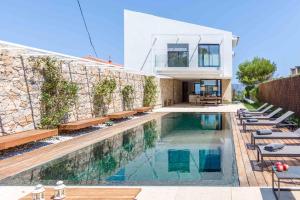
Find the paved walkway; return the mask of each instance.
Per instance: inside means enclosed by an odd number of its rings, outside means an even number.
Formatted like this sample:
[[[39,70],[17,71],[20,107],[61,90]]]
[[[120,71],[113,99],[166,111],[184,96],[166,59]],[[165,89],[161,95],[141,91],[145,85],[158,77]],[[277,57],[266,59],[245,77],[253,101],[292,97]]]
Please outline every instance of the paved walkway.
[[[243,104],[240,103],[236,104],[226,104],[214,106],[205,106],[186,104],[188,103],[184,104],[176,104],[171,106],[154,109],[154,112],[235,112],[240,108],[244,108]]]
[[[157,187],[153,187],[149,186],[150,187],[137,187],[142,189],[142,190],[137,197],[137,200],[195,200],[199,199],[212,200],[251,200],[276,200],[270,188],[250,187],[167,187],[161,186]],[[0,187],[1,199],[7,199],[11,200],[18,199],[28,194],[32,191],[33,187],[26,187],[14,186],[8,187]],[[290,192],[282,192],[281,199],[288,200],[300,199],[300,191],[294,191]],[[89,187],[92,188],[106,188],[104,187]]]

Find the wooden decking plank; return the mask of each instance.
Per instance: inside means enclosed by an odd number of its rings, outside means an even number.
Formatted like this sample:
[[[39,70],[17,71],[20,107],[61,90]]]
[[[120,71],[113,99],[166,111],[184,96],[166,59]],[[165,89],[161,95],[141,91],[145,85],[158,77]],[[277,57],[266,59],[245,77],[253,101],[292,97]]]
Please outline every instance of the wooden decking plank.
[[[142,107],[134,109],[137,113],[143,113],[151,110],[153,108],[151,107]]]
[[[244,163],[242,159],[242,155],[241,150],[239,139],[237,136],[238,132],[237,127],[233,119],[234,119],[234,114],[231,113],[231,119],[233,135],[233,140],[234,142],[237,166],[238,173],[239,177],[240,186],[249,186],[249,184],[246,173]]]
[[[0,150],[8,149],[8,148],[17,146],[32,142],[54,136],[58,134],[58,130],[56,129],[52,129],[48,130],[42,129],[41,130],[37,129],[38,130],[23,131],[25,132],[16,133],[11,135],[3,136],[0,137]]]
[[[141,190],[140,188],[84,188],[78,187],[80,188],[66,188],[66,196],[65,200],[85,200],[89,199],[108,200],[106,199],[113,200],[118,200],[116,199],[124,200],[131,199],[129,200],[134,200]],[[45,200],[48,200],[53,199],[54,191],[54,189],[52,188],[47,187],[45,193]],[[20,199],[22,200],[31,200],[33,195],[29,194],[22,198]]]
[[[258,184],[253,171],[251,165],[249,158],[247,155],[247,150],[243,141],[242,135],[240,135],[245,133],[241,133],[239,129],[238,129],[236,133],[237,133],[237,138],[238,136],[242,155],[242,160],[243,160],[246,173],[247,178],[248,180],[249,186],[258,186]],[[232,118],[236,126],[237,124],[236,118]]]
[[[291,165],[299,165],[300,163],[300,159],[298,158],[280,157],[267,157],[263,159],[267,162],[264,162],[263,165],[264,169],[261,173],[261,171],[254,171],[255,178],[259,186],[271,186],[272,182],[271,171],[271,167],[270,163],[273,164],[277,161],[279,161],[287,163]],[[253,132],[259,129],[269,129],[274,128],[271,126],[251,126],[246,132],[242,132],[240,133],[241,137],[237,137],[243,140],[238,140],[240,146],[243,147],[247,147],[251,142],[251,132]],[[261,140],[258,140],[257,143],[267,144],[272,143],[276,143],[295,144],[299,145],[299,140],[295,139],[265,139]],[[242,149],[242,153],[243,157],[244,160],[245,154],[251,162],[255,163],[257,158],[257,151],[256,149],[246,148],[246,155]],[[292,184],[293,184],[294,187],[297,182],[290,180],[292,181],[287,181],[284,183],[282,183],[282,186],[286,186]],[[235,116],[236,126],[241,131],[242,127],[238,122],[236,117]],[[251,173],[247,173],[250,171],[246,170],[247,175],[247,178],[253,174]],[[284,128],[279,128],[284,132],[289,130],[285,128]],[[244,166],[247,167],[247,161]],[[252,186],[251,183],[248,185]],[[235,130],[234,133],[236,133]]]
[[[243,133],[241,134],[243,139],[244,144],[247,149],[247,155],[250,161],[252,170],[254,174],[256,181],[257,181],[257,185],[261,186],[265,186],[267,185],[266,181],[263,176],[262,176],[260,172],[259,172],[253,168],[255,163],[255,152],[253,152],[250,148],[249,150],[250,141],[251,141],[248,136],[249,135],[251,135],[247,133]]]
[[[128,117],[133,115],[137,113],[136,111],[120,111],[122,112],[117,112],[106,115],[110,118],[109,119],[113,120],[116,119],[120,119]]]
[[[102,124],[110,120],[109,119],[108,117],[98,117],[96,118],[86,119],[72,122],[64,124],[59,125],[59,131],[73,131],[78,130],[92,126],[99,125],[97,124]]]

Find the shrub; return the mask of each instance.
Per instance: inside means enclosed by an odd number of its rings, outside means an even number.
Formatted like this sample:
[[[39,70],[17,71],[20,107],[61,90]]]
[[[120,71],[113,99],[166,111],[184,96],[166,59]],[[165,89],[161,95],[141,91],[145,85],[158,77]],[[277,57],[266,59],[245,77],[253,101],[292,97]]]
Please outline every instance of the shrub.
[[[110,104],[112,101],[112,95],[114,91],[116,88],[116,83],[115,79],[106,79],[108,78],[104,79],[95,84],[93,90],[93,96],[94,112],[95,116],[97,116],[106,115]]]
[[[155,77],[151,76],[147,77],[145,77],[144,94],[143,101],[143,105],[146,106],[154,106],[156,102],[157,84],[155,82]]]
[[[249,91],[250,99],[254,101],[258,102],[258,96],[259,88],[257,87],[255,87]]]
[[[131,110],[133,109],[134,97],[134,88],[130,85],[126,85],[122,90],[121,92],[123,97],[123,102],[124,110]]]
[[[35,70],[37,68],[42,75],[44,79],[41,90],[41,123],[40,121],[41,128],[54,128],[58,126],[62,122],[63,122],[71,107],[76,103],[77,97],[78,87],[75,83],[67,81],[64,79],[59,68],[59,62],[55,59],[48,57],[43,57],[35,59]]]

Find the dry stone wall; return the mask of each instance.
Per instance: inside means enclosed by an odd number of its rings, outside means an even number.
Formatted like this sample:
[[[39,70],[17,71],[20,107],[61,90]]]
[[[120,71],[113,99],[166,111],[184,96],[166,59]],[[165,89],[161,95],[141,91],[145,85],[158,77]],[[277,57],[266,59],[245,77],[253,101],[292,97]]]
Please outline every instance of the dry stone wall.
[[[1,50],[0,53],[0,135],[9,134],[26,130],[30,130],[38,127],[40,120],[40,109],[41,87],[43,82],[43,78],[35,68],[30,60],[29,53],[37,54],[33,50],[23,49],[5,49],[8,45],[0,45]],[[123,107],[121,91],[124,86],[128,84],[133,86],[135,90],[135,94],[134,107],[140,107],[143,103],[143,97],[144,75],[136,73],[131,73],[124,70],[108,68],[100,68],[87,62],[76,62],[61,59],[61,71],[65,79],[74,82],[79,86],[78,99],[76,104],[68,115],[67,121],[72,121],[89,118],[93,117],[93,95],[92,93],[94,84],[100,80],[106,78],[114,78],[117,83],[117,88],[113,95],[113,100],[109,108],[108,113],[122,111]],[[160,90],[158,87],[157,102],[157,106],[161,106],[160,97]],[[158,86],[159,84],[159,79],[156,79]]]

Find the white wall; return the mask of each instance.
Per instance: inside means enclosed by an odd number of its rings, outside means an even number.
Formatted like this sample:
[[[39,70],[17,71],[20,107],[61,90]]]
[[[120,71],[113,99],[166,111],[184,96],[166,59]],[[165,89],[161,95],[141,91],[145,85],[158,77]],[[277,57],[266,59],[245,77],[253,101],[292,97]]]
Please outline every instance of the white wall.
[[[175,43],[178,37],[179,38],[178,43],[189,43],[189,56],[191,57],[198,44],[200,34],[201,38],[200,43],[220,43],[221,63],[222,76],[232,77],[232,33],[230,32],[178,21],[159,17],[147,14],[126,10],[124,10],[124,64],[125,68],[129,68],[137,70],[140,70],[145,60],[155,38],[157,38],[155,45],[144,66],[142,71],[149,72],[154,72],[154,54],[163,53],[167,54],[167,43]],[[190,64],[195,70],[198,65],[198,50],[196,50]]]

